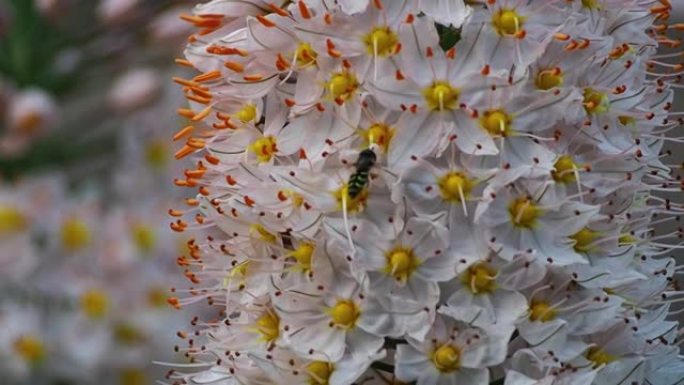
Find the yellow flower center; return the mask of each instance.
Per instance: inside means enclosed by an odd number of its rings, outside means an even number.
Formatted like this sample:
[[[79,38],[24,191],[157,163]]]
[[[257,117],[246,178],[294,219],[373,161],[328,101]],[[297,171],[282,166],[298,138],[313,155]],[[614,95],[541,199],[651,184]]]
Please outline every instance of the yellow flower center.
[[[450,344],[444,344],[439,347],[433,352],[432,357],[432,361],[435,366],[440,372],[445,373],[452,372],[456,370],[460,367],[460,350],[456,347]]]
[[[584,98],[583,102],[585,110],[587,114],[600,114],[605,112],[609,110],[610,105],[610,101],[608,97],[605,93],[600,92],[591,88],[585,88],[583,92],[583,96]]]
[[[244,282],[249,272],[250,261],[248,260],[236,265],[232,267],[230,271],[224,279],[223,284],[224,286],[228,286],[230,281],[234,278],[238,278],[242,282]]]
[[[278,198],[283,202],[289,199],[294,207],[300,208],[304,202],[304,199],[301,194],[300,194],[288,189],[283,189],[278,192]]]
[[[45,357],[45,347],[42,341],[38,337],[30,335],[23,335],[14,341],[13,346],[14,352],[27,363],[34,365],[40,363]]]
[[[368,129],[361,132],[361,135],[364,141],[365,146],[367,147],[371,144],[376,144],[383,152],[387,152],[391,140],[394,134],[394,129],[383,123],[376,123],[371,125]]]
[[[538,217],[541,213],[541,209],[538,208],[536,204],[532,202],[529,198],[521,197],[514,200],[509,207],[509,213],[511,217],[511,220],[514,225],[519,227],[530,228],[534,226]]]
[[[362,211],[365,206],[367,202],[369,193],[367,187],[364,187],[360,193],[352,199],[349,195],[348,190],[348,184],[345,184],[344,186],[337,190],[333,193],[338,203],[338,209],[341,210],[343,209],[343,196],[346,200],[347,212],[353,213]]]
[[[599,233],[588,228],[585,227],[576,233],[570,236],[570,239],[575,240],[574,249],[579,252],[586,252],[590,251],[590,247],[591,245],[597,237]]]
[[[634,125],[636,122],[636,118],[630,116],[622,115],[624,116],[619,116],[618,119],[621,125],[626,126],[630,125]]]
[[[623,234],[622,233],[618,239],[619,246],[620,245],[626,245],[634,243],[636,240],[631,234],[627,233]]]
[[[232,277],[238,277],[242,278],[246,277],[249,272],[249,269],[250,261],[245,261],[233,267],[230,272],[229,276]]]
[[[255,120],[257,116],[257,109],[255,105],[251,104],[246,104],[237,112],[234,115],[237,119],[244,123],[246,123]]]
[[[535,84],[537,88],[543,90],[547,90],[558,87],[562,85],[564,81],[563,75],[559,68],[554,69],[549,69],[540,71],[537,76],[535,80]]]
[[[291,256],[294,257],[297,262],[299,269],[304,272],[308,272],[311,271],[311,264],[312,258],[315,248],[313,244],[304,242],[300,244],[297,248],[290,253]]]
[[[352,98],[359,85],[356,77],[353,73],[347,72],[340,72],[333,74],[327,84],[327,88],[333,99],[344,101],[348,100]]]
[[[398,247],[386,253],[387,263],[385,270],[386,273],[392,276],[399,281],[406,282],[412,273],[418,266],[421,262],[415,256],[412,250],[402,247]]]
[[[332,319],[333,323],[337,326],[344,329],[349,329],[354,327],[357,320],[360,314],[360,312],[357,306],[353,301],[349,300],[338,300],[335,306],[334,306],[329,310],[329,314]]]
[[[490,111],[486,111],[480,119],[480,124],[491,136],[498,137],[505,137],[511,135],[511,129],[512,117],[502,110],[492,110]]]
[[[312,47],[309,43],[304,42],[299,44],[295,52],[296,62],[301,67],[306,67],[315,64],[317,59],[318,54]]]
[[[64,248],[69,251],[76,251],[84,248],[89,245],[91,238],[91,233],[89,227],[85,222],[77,218],[66,219],[62,224],[61,233],[61,240]]]
[[[563,155],[558,158],[554,164],[554,169],[551,173],[554,180],[559,183],[573,183],[576,179],[576,175],[575,170],[578,169],[578,166],[570,155]]]
[[[307,365],[306,369],[309,376],[309,381],[308,381],[310,385],[326,385],[329,383],[329,379],[335,369],[334,364],[328,362],[322,361],[313,361]]]
[[[399,41],[398,36],[388,27],[377,27],[365,36],[363,40],[366,46],[369,55],[378,56],[389,56],[394,52],[395,48]]]
[[[86,315],[92,319],[98,319],[104,317],[107,313],[109,309],[109,298],[105,292],[97,289],[90,289],[82,294],[80,300],[81,309]]]
[[[120,385],[144,385],[149,384],[148,379],[143,370],[132,368],[123,369],[120,374]]]
[[[167,165],[169,158],[169,153],[168,148],[166,143],[162,141],[155,140],[147,143],[145,150],[145,159],[149,167],[156,170],[163,169]]]
[[[474,294],[492,293],[497,288],[496,279],[497,273],[496,269],[486,262],[480,262],[471,266],[462,274],[461,279],[462,284],[469,289]]]
[[[586,358],[594,363],[593,368],[595,369],[601,366],[606,365],[616,360],[616,357],[607,353],[598,347],[594,346],[589,349],[586,354]]]
[[[442,198],[447,201],[454,203],[460,203],[463,198],[467,198],[475,183],[464,174],[460,172],[455,172],[451,171],[444,175],[438,179],[438,184]]]
[[[28,224],[26,218],[22,212],[16,208],[8,205],[0,204],[0,236],[13,234],[18,233],[26,229]]]
[[[139,250],[144,253],[149,253],[154,249],[156,242],[156,236],[153,229],[149,226],[144,224],[137,224],[132,227],[131,232],[131,236],[134,243]]]
[[[267,310],[256,322],[257,327],[257,331],[261,334],[263,340],[270,343],[277,339],[279,335],[279,330],[280,320],[277,314],[272,310]]]
[[[533,300],[530,306],[530,313],[529,317],[530,321],[534,321],[547,322],[555,319],[557,313],[555,309],[553,309],[549,303],[544,301],[535,301]]]
[[[270,161],[275,153],[278,151],[276,143],[276,138],[272,136],[265,136],[256,140],[249,145],[249,149],[256,154],[257,158],[260,163],[264,163]]]
[[[520,32],[524,23],[524,17],[521,16],[512,9],[501,9],[492,16],[492,23],[496,31],[502,36],[514,36]]]
[[[270,232],[263,226],[259,224],[252,224],[249,229],[251,234],[257,235],[260,239],[269,243],[275,243],[277,239],[276,235],[275,235]]]
[[[442,81],[437,81],[423,90],[423,95],[429,109],[441,111],[450,110],[455,108],[460,95],[460,90],[452,86],[448,82]]]
[[[143,334],[134,326],[124,322],[120,322],[122,323],[117,323],[114,327],[114,336],[115,340],[121,344],[126,345],[134,345],[140,343],[144,340]]]
[[[600,0],[581,0],[583,7],[594,10],[600,10],[602,7]]]

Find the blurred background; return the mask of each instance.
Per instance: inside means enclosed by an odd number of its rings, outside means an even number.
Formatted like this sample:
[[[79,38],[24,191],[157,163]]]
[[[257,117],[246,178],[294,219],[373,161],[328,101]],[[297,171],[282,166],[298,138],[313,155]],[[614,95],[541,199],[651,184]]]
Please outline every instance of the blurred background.
[[[173,350],[175,334],[189,320],[166,304],[169,289],[183,276],[175,265],[176,257],[186,252],[186,239],[169,230],[166,212],[185,192],[173,186],[173,179],[184,171],[180,162],[174,161],[171,136],[183,123],[174,111],[185,103],[181,89],[170,82],[172,76],[187,77],[182,67],[173,66],[191,29],[178,16],[189,11],[195,0],[0,0],[0,384],[44,385],[99,384],[139,385],[152,384],[169,369],[152,361],[182,361]],[[684,16],[683,0],[672,1],[680,19]],[[674,148],[677,163],[684,161],[684,152]],[[684,111],[684,99],[677,97],[677,111]]]
[[[181,276],[174,259],[184,251],[186,240],[169,230],[167,212],[182,191],[173,187],[173,178],[183,171],[173,157],[171,134],[182,125],[174,111],[184,103],[181,90],[170,82],[171,76],[184,74],[182,69],[174,66],[174,58],[180,54],[190,30],[178,15],[189,12],[194,0],[0,0],[0,384],[64,385],[79,384],[144,385],[162,378],[168,368],[153,364],[152,360],[179,362],[173,351],[176,330],[188,321],[165,302],[171,288]]]

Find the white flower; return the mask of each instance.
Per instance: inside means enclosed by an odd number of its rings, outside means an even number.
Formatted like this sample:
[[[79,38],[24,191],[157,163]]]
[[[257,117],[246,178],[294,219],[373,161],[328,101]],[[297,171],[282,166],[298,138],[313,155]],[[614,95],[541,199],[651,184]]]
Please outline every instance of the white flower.
[[[488,367],[496,365],[505,359],[508,338],[514,329],[511,328],[482,329],[469,327],[467,324],[454,322],[445,317],[437,317],[432,330],[424,341],[416,341],[409,338],[409,345],[400,345],[397,350],[397,368],[396,372],[397,378],[403,381],[416,381],[418,385],[431,384],[461,383],[476,384],[489,384],[489,378]]]
[[[438,282],[449,280],[455,275],[455,259],[447,253],[448,241],[448,231],[445,227],[420,218],[412,217],[398,234],[384,234],[369,223],[360,225],[355,241],[360,251],[356,259],[358,267],[367,272],[369,290],[419,302],[430,307],[436,302],[438,294]]]
[[[52,97],[44,91],[36,88],[32,88],[23,90],[12,96],[8,107],[7,116],[7,125],[9,129],[24,136],[32,137],[43,134],[57,122],[58,114],[56,103]]]

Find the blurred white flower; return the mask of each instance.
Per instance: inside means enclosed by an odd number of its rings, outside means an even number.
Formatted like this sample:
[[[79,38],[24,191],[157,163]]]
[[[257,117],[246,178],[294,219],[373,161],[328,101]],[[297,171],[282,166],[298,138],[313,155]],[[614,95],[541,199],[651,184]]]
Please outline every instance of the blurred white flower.
[[[9,101],[6,120],[7,126],[13,134],[19,135],[31,138],[44,134],[58,122],[58,107],[53,97],[43,90],[36,88],[30,88],[24,90],[18,91],[12,95]]]
[[[152,39],[156,41],[171,44],[178,44],[179,41],[183,39],[191,32],[191,28],[188,23],[182,20],[180,16],[188,12],[190,7],[181,5],[164,11],[155,17],[152,21],[148,31]]]
[[[135,9],[139,2],[139,0],[100,0],[97,9],[97,16],[106,23],[117,23],[125,20],[125,18],[135,11]]]
[[[32,370],[47,364],[47,360],[50,354],[48,347],[47,337],[41,324],[40,312],[36,308],[28,306],[12,305],[3,304],[0,308],[0,327],[3,331],[0,335],[0,354],[1,360],[0,367],[10,379],[25,379],[29,377]]]
[[[155,70],[148,68],[136,68],[130,70],[116,78],[109,92],[109,101],[114,108],[120,110],[129,110],[141,107],[151,102],[157,95],[160,88],[160,80]]]

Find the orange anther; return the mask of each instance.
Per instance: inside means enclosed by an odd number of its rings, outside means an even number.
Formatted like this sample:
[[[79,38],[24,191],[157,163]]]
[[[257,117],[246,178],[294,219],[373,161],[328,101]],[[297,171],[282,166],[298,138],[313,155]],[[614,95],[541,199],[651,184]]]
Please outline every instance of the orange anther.
[[[570,39],[570,35],[563,33],[562,33],[558,32],[560,33],[555,33],[554,36],[555,39],[561,41],[566,41]]]
[[[187,61],[189,60],[183,59],[178,58],[174,60],[177,65],[182,66],[188,67],[190,68],[194,68],[194,67],[191,62]]]
[[[178,310],[181,307],[178,298],[174,297],[171,297],[167,298],[167,303],[173,307]]]
[[[194,126],[190,125],[183,128],[174,134],[173,139],[174,141],[178,141],[179,140],[190,133],[194,130]]]
[[[273,3],[270,3],[269,6],[273,12],[274,12],[280,16],[286,17],[289,16],[289,13],[284,9],[280,7]]]
[[[174,154],[175,159],[181,159],[195,151],[195,149],[186,145],[184,146]]]
[[[243,76],[243,79],[246,81],[259,81],[263,79],[265,77],[261,74],[253,74],[251,75],[247,75]]]
[[[191,80],[189,80],[177,77],[174,77],[173,79],[174,83],[177,83],[183,86],[190,87],[202,87],[200,84]]]
[[[175,217],[181,217],[183,214],[183,212],[178,210],[170,209],[169,208],[168,213],[169,215]]]
[[[269,28],[275,27],[276,25],[274,22],[261,15],[257,15],[256,17],[259,22],[266,27]]]
[[[225,67],[233,71],[238,73],[242,73],[244,70],[244,65],[238,62],[232,61],[227,61],[223,63]]]
[[[221,77],[221,72],[217,70],[213,70],[215,71],[210,71],[199,75],[194,78],[193,77],[193,81],[198,82],[202,82],[209,81],[217,79]]]
[[[175,223],[170,223],[170,227],[173,231],[178,232],[183,232],[184,230],[184,228],[180,226],[179,226]]]
[[[185,97],[189,100],[202,104],[206,105],[210,103],[211,102],[211,98],[209,98],[197,95],[191,95],[186,94]]]
[[[177,110],[177,114],[183,117],[191,119],[196,114],[191,109],[181,108]]]
[[[207,162],[213,165],[215,165],[219,164],[219,159],[211,155],[207,154],[204,157]]]
[[[310,11],[304,2],[300,0],[298,3],[298,8],[301,15],[304,19],[310,19],[312,16]]]
[[[206,172],[206,168],[205,170],[186,170],[184,173],[184,175],[188,178],[202,178]]]
[[[210,105],[206,107],[201,111],[195,115],[190,119],[193,121],[200,121],[207,117],[211,112],[212,110],[212,106]]]

